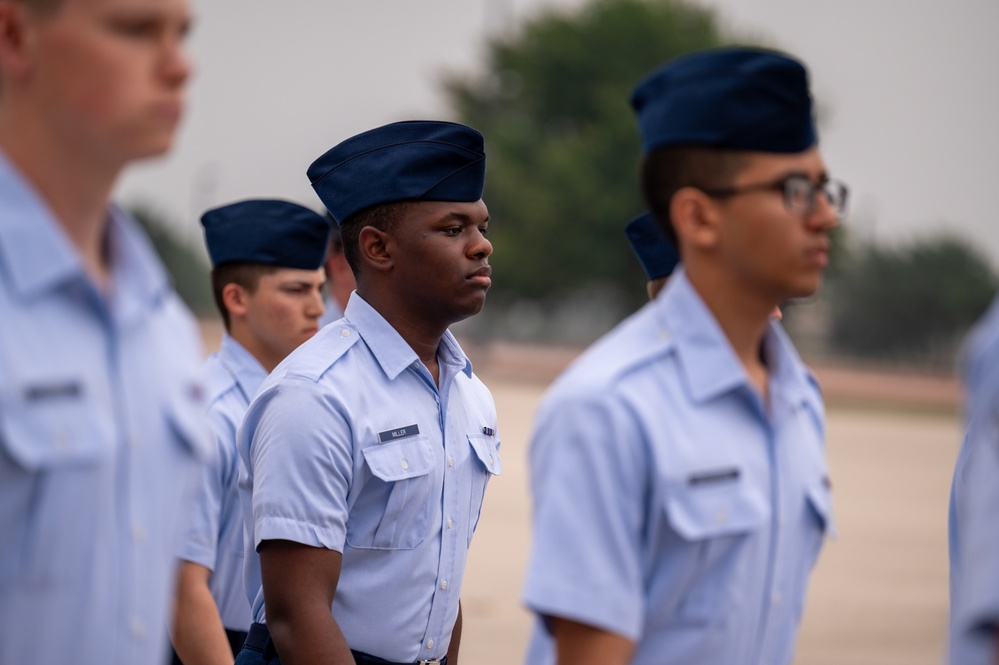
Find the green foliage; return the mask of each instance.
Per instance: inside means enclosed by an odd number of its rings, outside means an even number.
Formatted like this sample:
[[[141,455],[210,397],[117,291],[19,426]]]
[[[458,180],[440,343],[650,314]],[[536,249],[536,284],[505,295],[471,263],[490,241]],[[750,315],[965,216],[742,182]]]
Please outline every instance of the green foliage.
[[[174,226],[161,215],[149,206],[140,204],[133,207],[129,211],[144,229],[170,275],[174,288],[192,311],[199,316],[208,316],[216,311],[211,290],[208,266],[199,254],[174,231]]]
[[[999,285],[999,280],[985,257],[967,241],[948,235],[924,239],[907,246],[889,249],[871,245],[856,250],[829,285],[832,309],[831,346],[839,352],[872,359],[914,361],[929,365],[949,363],[968,328],[986,309]]]
[[[488,160],[486,199],[493,221],[490,230],[496,276],[493,298],[559,299],[592,285],[612,284],[636,305],[644,298],[644,277],[625,240],[623,228],[628,219],[642,210],[638,186],[639,138],[629,101],[632,88],[641,77],[663,62],[690,51],[716,46],[724,42],[711,11],[684,2],[669,0],[596,0],[575,13],[547,13],[521,27],[515,36],[490,44],[485,74],[470,78],[451,78],[446,84],[448,95],[461,120],[485,135]]]

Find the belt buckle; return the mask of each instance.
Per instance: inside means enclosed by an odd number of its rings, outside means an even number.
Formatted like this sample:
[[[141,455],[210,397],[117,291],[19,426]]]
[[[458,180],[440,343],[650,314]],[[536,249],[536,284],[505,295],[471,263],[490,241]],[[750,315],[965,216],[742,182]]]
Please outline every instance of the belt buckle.
[[[441,660],[421,660],[415,665],[439,665],[441,664]]]

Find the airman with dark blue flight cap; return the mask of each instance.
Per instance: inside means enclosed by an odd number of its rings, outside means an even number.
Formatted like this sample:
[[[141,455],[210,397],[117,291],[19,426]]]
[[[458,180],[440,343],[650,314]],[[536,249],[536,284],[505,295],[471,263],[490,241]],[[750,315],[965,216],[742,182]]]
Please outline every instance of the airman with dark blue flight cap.
[[[248,559],[246,580],[255,622],[237,664],[252,665],[274,655],[295,662],[436,663],[455,662],[461,633],[460,592],[469,544],[476,528],[488,480],[501,471],[495,405],[448,327],[480,311],[491,283],[489,214],[483,199],[485,164],[482,135],[467,126],[446,122],[412,121],[386,125],[344,140],[317,159],[307,171],[315,191],[339,224],[345,256],[357,280],[343,315],[295,352],[265,382],[248,411],[237,442],[248,480],[241,484],[246,531],[259,556],[259,574]]]
[[[198,485],[195,508],[179,556],[181,562],[174,611],[174,663],[219,662],[232,658],[241,648],[251,624],[250,606],[243,588],[243,522],[237,487],[240,465],[234,437],[251,399],[268,373],[294,349],[317,333],[323,310],[322,288],[326,278],[322,267],[332,227],[330,219],[298,204],[281,200],[247,200],[218,207],[204,213],[201,220],[212,265],[212,290],[226,329],[219,350],[207,359],[201,369],[207,396],[207,410],[216,450]]]
[[[202,215],[201,223],[204,228],[206,243],[213,267],[228,262],[254,263],[306,270],[314,270],[322,265],[332,225],[324,216],[296,203],[279,200],[247,200],[211,209]]]
[[[635,89],[631,101],[637,115],[644,152],[668,145],[698,145],[732,149],[784,153],[802,152],[817,142],[806,69],[798,61],[775,52],[745,49],[725,49],[696,53],[673,61],[644,78]]]
[[[407,121],[392,124],[362,133],[335,146],[315,161],[308,169],[308,176],[315,191],[340,225],[356,213],[375,205],[398,201],[439,201],[472,202],[481,199],[484,185],[485,157],[482,134],[472,128],[456,123],[429,121]]]
[[[555,383],[539,409],[529,454],[533,496],[534,536],[524,598],[538,616],[527,663],[678,665],[690,663],[791,663],[809,573],[833,524],[820,392],[772,313],[782,301],[815,293],[828,257],[829,235],[845,202],[845,187],[829,179],[817,148],[806,71],[797,60],[768,50],[740,48],[711,50],[677,58],[640,81],[632,96],[643,145],[642,190],[652,218],[683,259],[655,299],[596,343]]]

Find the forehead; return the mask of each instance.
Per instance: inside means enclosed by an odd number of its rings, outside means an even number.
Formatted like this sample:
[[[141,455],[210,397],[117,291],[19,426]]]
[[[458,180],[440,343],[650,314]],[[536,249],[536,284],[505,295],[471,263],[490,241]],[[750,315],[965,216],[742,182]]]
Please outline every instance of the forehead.
[[[816,179],[825,174],[826,170],[824,162],[817,146],[800,153],[781,153],[747,152],[743,164],[736,177],[736,183],[754,182],[771,178],[775,178],[794,173],[801,173]]]
[[[489,213],[486,204],[481,199],[474,202],[420,201],[416,201],[406,207],[404,222],[422,222],[431,223],[441,221],[454,220],[467,221],[471,223],[482,223],[489,220]]]
[[[190,16],[188,0],[21,0],[30,8],[55,15],[69,15],[99,12],[135,12],[150,13],[183,20],[188,20]]]
[[[289,268],[282,268],[280,267],[261,276],[261,283],[266,283],[272,285],[278,285],[293,282],[318,283],[325,281],[325,273],[321,267],[314,270],[308,270]]]

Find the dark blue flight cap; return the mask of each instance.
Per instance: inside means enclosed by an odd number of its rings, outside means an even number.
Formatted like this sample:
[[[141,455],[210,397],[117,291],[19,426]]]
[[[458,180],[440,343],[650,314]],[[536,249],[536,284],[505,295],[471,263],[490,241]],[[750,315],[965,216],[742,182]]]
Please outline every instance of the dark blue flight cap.
[[[219,207],[206,212],[200,217],[213,267],[230,262],[244,262],[265,264],[288,268],[311,270],[319,268],[324,260],[332,225],[326,217],[298,204],[277,200],[248,200]]]
[[[482,134],[462,124],[434,121],[407,121],[387,125],[361,133],[338,144],[313,162],[307,173],[315,191],[339,224],[362,210],[375,205],[405,200],[473,202],[481,199],[485,173],[485,157]]]
[[[684,145],[779,153],[800,153],[813,146],[817,141],[806,69],[798,61],[774,52],[743,48],[728,48],[699,52],[673,60],[650,74],[637,85],[630,101],[637,117],[645,153],[664,146]]]
[[[648,213],[643,213],[630,221],[625,228],[625,232],[631,247],[646,274],[649,281],[668,276],[673,272],[680,259],[677,247],[661,232],[654,218]]]

